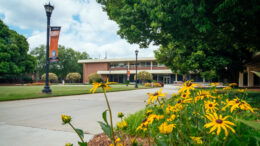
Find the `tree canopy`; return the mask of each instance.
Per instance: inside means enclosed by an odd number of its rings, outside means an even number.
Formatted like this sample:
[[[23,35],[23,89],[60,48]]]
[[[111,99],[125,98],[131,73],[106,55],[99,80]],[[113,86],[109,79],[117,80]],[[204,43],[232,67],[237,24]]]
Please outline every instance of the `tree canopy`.
[[[36,64],[36,58],[31,55],[27,54],[29,49],[29,45],[26,39],[23,35],[18,34],[15,30],[11,30],[4,24],[2,20],[0,20],[0,77],[9,76],[18,76],[25,73],[31,73],[35,70]]]
[[[114,20],[119,26],[118,34],[130,43],[136,43],[142,48],[148,47],[150,43],[161,46],[155,53],[158,62],[164,64],[173,71],[179,73],[184,73],[195,72],[202,73],[202,75],[207,76],[206,74],[225,74],[238,71],[243,69],[243,64],[249,61],[254,52],[259,51],[260,45],[259,29],[260,23],[259,15],[260,11],[260,1],[254,0],[250,0],[246,1],[242,0],[220,0],[216,1],[194,0],[124,0],[120,1],[106,0],[96,0],[103,6],[103,10],[106,11],[110,19]]]
[[[76,51],[71,48],[67,48],[64,46],[59,45],[58,49],[59,61],[58,63],[50,63],[49,70],[57,75],[60,79],[64,79],[65,80],[67,74],[71,72],[77,72],[81,74],[82,76],[83,72],[83,68],[82,64],[77,64],[78,60],[83,59],[88,59],[90,58],[88,54],[85,52],[80,52]],[[29,53],[32,55],[36,57],[38,62],[36,69],[37,73],[39,77],[45,73],[46,57],[46,46],[42,45],[40,46],[35,48]]]

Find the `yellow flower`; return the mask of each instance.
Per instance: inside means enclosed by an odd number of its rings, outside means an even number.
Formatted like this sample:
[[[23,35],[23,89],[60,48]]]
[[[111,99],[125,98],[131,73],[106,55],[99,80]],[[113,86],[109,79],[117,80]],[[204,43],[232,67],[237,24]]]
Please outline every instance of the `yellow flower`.
[[[233,110],[241,108],[239,109],[243,110],[250,110],[253,114],[254,111],[252,107],[245,101],[243,100],[238,99],[240,98],[236,98],[232,100],[227,103],[227,106],[231,106],[231,112],[232,114]]]
[[[195,100],[195,104],[198,100],[204,100],[202,99],[207,98],[213,97],[210,93],[210,92],[205,90],[201,90],[197,93],[198,95],[196,98],[195,96],[194,102]]]
[[[193,98],[185,98],[187,99],[178,100],[177,104],[187,103],[191,103],[192,99]]]
[[[217,135],[219,135],[221,131],[222,128],[225,132],[225,136],[229,136],[227,135],[229,134],[227,128],[231,130],[234,134],[235,132],[235,130],[229,125],[235,126],[235,124],[229,121],[226,121],[226,119],[230,116],[225,116],[223,119],[222,115],[219,115],[219,116],[215,113],[211,114],[205,115],[211,122],[204,125],[205,129],[206,128],[212,127],[209,132],[210,133],[216,130],[217,130]]]
[[[117,123],[117,126],[121,129],[123,129],[127,127],[128,125],[126,121],[124,120],[122,121]]]
[[[204,105],[206,109],[207,114],[209,112],[215,113],[217,109],[218,110],[219,109],[215,106],[220,105],[214,101],[216,100],[212,101],[206,101],[205,100]]]
[[[193,141],[194,143],[199,144],[203,144],[202,140],[200,139],[203,137],[196,137],[190,136],[190,137]]]
[[[70,143],[66,143],[65,146],[72,146],[74,145]]]
[[[100,83],[94,82],[93,84],[93,88],[91,88],[89,92],[91,93],[95,93],[96,89],[100,87],[102,87],[105,93],[107,89],[113,89],[108,85],[113,84],[117,82],[109,82],[108,78],[106,82],[107,83]]]
[[[224,87],[223,90],[223,91],[227,91],[232,89],[229,85],[228,87]]]
[[[158,101],[158,97],[166,97],[166,94],[168,93],[161,93],[162,89],[160,89],[160,90],[154,93],[147,93],[148,96],[149,94],[148,104],[150,104],[152,102],[153,103]]]
[[[190,92],[190,90],[195,90],[195,88],[193,87],[200,86],[199,84],[192,83],[191,81],[187,81],[185,82],[184,82],[182,87],[178,92],[178,94],[181,93],[187,92],[185,93],[189,94]]]
[[[146,115],[149,115],[154,111],[150,109],[146,111]]]
[[[220,84],[217,82],[213,83],[211,83],[209,84],[214,87]]]
[[[176,116],[173,114],[167,119],[167,122],[174,121],[174,120]]]
[[[183,93],[180,95],[182,96],[180,97],[185,99],[190,97],[188,93]]]
[[[61,115],[61,120],[62,118],[63,124],[65,124],[70,123],[71,119],[71,117],[66,115]]]
[[[168,124],[165,122],[158,127],[160,132],[160,133],[167,134],[171,133],[174,127],[175,128],[176,128],[176,124]]]
[[[238,89],[237,92],[238,92],[242,93],[246,91],[243,89]]]
[[[230,87],[237,86],[237,83],[230,83],[229,85]]]
[[[121,112],[118,112],[118,116],[117,114],[118,118],[123,118],[124,116],[125,115]]]
[[[152,124],[154,120],[159,120],[164,118],[164,115],[160,115],[150,114],[146,119],[142,121],[141,125],[137,127],[136,131],[141,130],[146,131],[148,126],[148,125]]]

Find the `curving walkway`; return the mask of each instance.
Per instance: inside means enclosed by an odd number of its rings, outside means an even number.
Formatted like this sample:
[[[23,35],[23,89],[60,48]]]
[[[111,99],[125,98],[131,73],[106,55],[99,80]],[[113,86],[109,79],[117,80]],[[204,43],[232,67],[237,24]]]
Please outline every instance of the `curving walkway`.
[[[66,114],[72,116],[72,122],[74,126],[81,129],[86,133],[85,140],[92,139],[93,135],[102,132],[100,127],[97,122],[102,120],[102,112],[107,108],[106,105],[104,95],[100,93],[96,94],[77,95],[57,97],[51,98],[35,99],[14,101],[0,102],[0,146],[17,146],[21,145],[34,146],[63,146],[67,142],[72,142],[76,145],[78,139],[76,135],[68,125],[63,126],[60,118],[61,114]],[[110,102],[113,113],[114,124],[118,121],[117,114],[118,112],[122,112],[126,114],[133,113],[144,108],[145,104],[144,100],[148,99],[147,98],[146,92],[154,92],[160,89],[158,88],[152,89],[144,89],[128,91],[112,92],[107,94]],[[177,86],[167,85],[163,89],[163,93],[167,92],[168,96],[178,91]]]

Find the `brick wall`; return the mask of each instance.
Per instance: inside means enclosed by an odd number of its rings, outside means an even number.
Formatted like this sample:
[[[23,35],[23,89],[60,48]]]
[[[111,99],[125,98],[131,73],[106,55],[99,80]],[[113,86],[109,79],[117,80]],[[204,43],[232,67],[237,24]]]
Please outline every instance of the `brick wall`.
[[[93,73],[97,73],[98,70],[108,70],[108,65],[109,67],[108,63],[84,63],[83,66],[83,83],[89,82],[87,76],[88,78],[88,75]],[[107,76],[105,75],[103,75],[101,76],[103,80],[106,80]]]

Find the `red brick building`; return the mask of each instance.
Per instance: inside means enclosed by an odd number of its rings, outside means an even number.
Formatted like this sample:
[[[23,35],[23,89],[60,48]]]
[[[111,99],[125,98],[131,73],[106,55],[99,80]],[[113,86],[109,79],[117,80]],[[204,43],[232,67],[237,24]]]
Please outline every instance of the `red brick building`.
[[[136,72],[135,65],[135,58],[128,58],[124,59],[96,59],[80,60],[77,62],[83,64],[83,83],[85,83],[89,82],[88,79],[88,75],[94,73],[100,74],[103,80],[106,80],[106,78],[110,78],[110,81],[122,83],[128,79],[131,81],[129,82],[134,82],[134,76]],[[153,76],[153,80],[163,82],[166,84],[174,83],[172,82],[176,81],[182,81],[182,75],[175,74],[169,69],[163,65],[159,65],[156,61],[155,58],[151,57],[152,58],[138,58],[138,72],[142,71],[146,71],[152,74]],[[127,75],[128,70],[130,72],[130,76]]]

